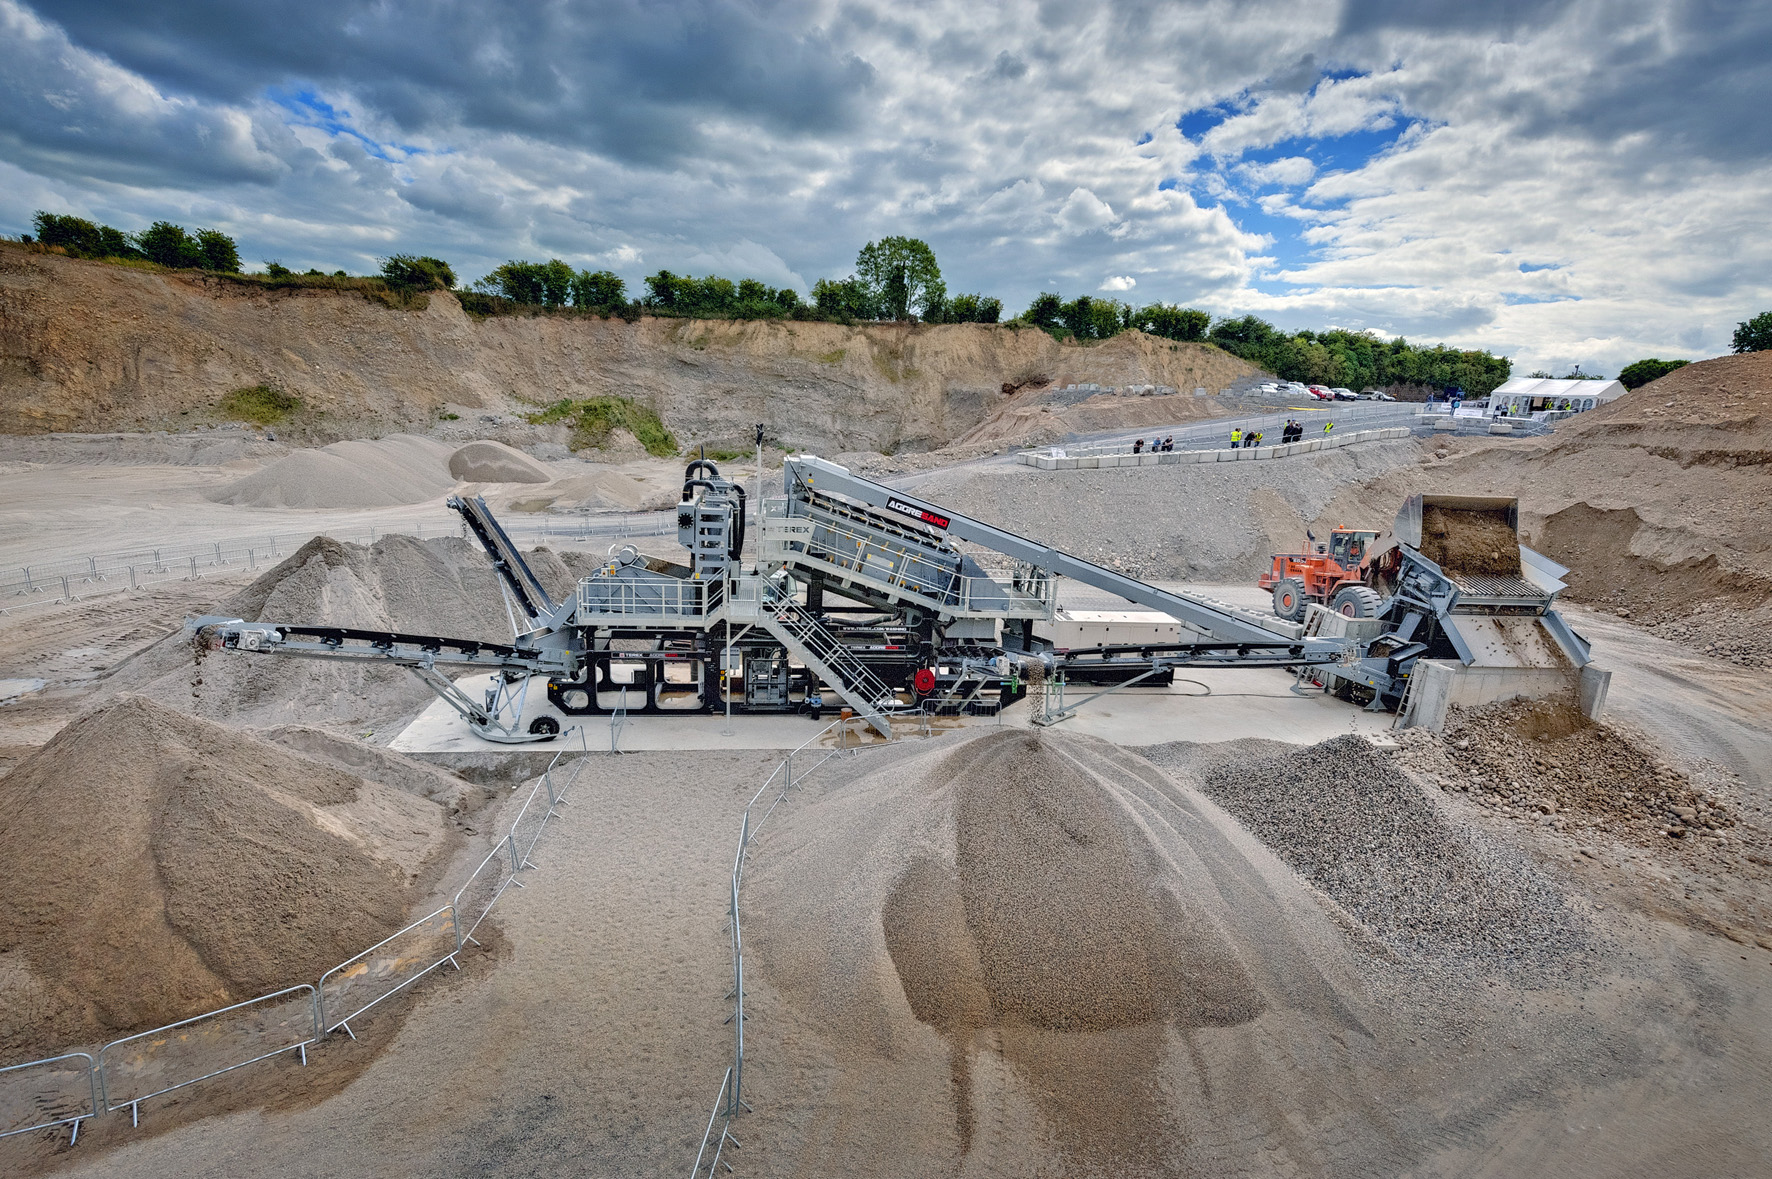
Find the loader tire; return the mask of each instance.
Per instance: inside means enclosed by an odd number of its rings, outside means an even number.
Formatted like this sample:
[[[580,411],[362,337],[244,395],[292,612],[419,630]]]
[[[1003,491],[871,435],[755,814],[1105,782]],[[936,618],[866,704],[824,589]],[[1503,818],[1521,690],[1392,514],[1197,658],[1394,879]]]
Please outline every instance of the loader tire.
[[[1296,578],[1285,578],[1276,584],[1272,592],[1273,611],[1276,616],[1287,621],[1298,622],[1304,618],[1308,602],[1302,582]]]
[[[1347,585],[1336,591],[1329,603],[1330,610],[1346,617],[1360,619],[1377,617],[1382,600],[1376,591],[1363,585]]]

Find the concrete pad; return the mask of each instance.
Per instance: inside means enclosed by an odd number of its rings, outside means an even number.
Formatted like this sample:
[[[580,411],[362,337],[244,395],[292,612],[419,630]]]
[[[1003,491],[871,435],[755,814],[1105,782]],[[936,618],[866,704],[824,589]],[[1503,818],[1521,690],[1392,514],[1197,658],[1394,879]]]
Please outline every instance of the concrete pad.
[[[1090,734],[1129,747],[1176,741],[1214,742],[1258,737],[1306,745],[1354,732],[1378,739],[1388,739],[1395,718],[1388,712],[1373,713],[1345,703],[1314,687],[1295,693],[1292,673],[1279,669],[1177,669],[1175,684],[1167,688],[1128,688],[1083,706],[1074,716],[1057,726],[1063,730]],[[1005,727],[1027,728],[1032,711],[1026,701],[1011,708],[1003,720]],[[1102,689],[1074,684],[1065,690],[1068,705]]]

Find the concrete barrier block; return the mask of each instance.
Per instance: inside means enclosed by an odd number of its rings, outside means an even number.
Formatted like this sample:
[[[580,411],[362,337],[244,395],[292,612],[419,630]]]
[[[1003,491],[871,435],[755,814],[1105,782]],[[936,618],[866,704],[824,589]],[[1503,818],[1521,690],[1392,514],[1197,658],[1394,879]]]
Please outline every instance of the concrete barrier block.
[[[1094,469],[1100,466],[1102,461],[1099,457],[1093,456],[1088,457],[1083,457],[1078,459],[1078,465],[1080,469]]]
[[[1067,457],[1067,458],[1056,460],[1058,469],[1074,470],[1079,468],[1081,464],[1081,459],[1077,458]]]
[[[1058,460],[1049,456],[1042,456],[1031,459],[1032,463],[1037,469],[1046,470],[1055,470]]]

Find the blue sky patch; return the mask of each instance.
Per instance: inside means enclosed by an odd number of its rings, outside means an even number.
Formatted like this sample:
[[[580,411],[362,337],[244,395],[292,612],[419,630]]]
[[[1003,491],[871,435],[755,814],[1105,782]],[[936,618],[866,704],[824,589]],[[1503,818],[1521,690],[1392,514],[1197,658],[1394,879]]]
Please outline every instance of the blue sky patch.
[[[420,148],[395,142],[383,143],[365,134],[351,124],[352,113],[337,108],[313,91],[304,89],[294,90],[271,88],[266,93],[268,98],[291,115],[293,124],[320,129],[333,137],[344,136],[357,140],[369,155],[390,162],[397,162],[412,155],[423,154]]]

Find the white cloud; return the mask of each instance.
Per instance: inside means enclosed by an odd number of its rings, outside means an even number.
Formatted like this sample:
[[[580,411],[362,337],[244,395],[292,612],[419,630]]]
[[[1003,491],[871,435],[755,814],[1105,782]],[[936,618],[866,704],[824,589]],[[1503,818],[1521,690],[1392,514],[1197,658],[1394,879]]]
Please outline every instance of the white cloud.
[[[1056,214],[1057,221],[1064,229],[1073,234],[1080,234],[1108,228],[1114,224],[1116,219],[1112,208],[1088,189],[1079,187],[1074,189]]]
[[[1132,290],[1136,285],[1136,279],[1129,275],[1118,275],[1109,277],[1103,281],[1098,289],[1110,292],[1122,292]]]

